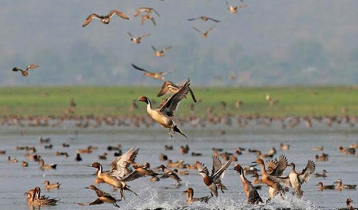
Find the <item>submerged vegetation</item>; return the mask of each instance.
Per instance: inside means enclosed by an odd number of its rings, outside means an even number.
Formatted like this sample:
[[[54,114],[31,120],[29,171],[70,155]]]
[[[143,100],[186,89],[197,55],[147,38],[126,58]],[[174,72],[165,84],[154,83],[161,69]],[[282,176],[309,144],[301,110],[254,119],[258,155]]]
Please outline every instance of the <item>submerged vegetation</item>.
[[[249,88],[245,87],[233,88],[197,88],[193,85],[193,89],[199,101],[194,107],[194,110],[197,115],[202,116],[206,113],[208,108],[212,108],[213,112],[218,114],[225,113],[236,115],[286,116],[291,115],[303,116],[308,115],[322,116],[323,115],[358,115],[358,87],[337,87],[333,86],[327,87],[255,87]],[[134,100],[143,94],[157,103],[161,102],[161,98],[156,97],[159,88],[151,87],[75,87],[8,87],[0,88],[0,115],[6,115],[29,116],[37,115],[60,116],[64,114],[68,108],[70,100],[73,99],[76,104],[74,111],[74,115],[87,115],[102,116],[106,115],[121,116],[126,116],[146,114],[145,109],[143,104],[136,104],[140,107],[133,112],[129,110]],[[190,113],[190,104],[194,104],[189,96],[187,99],[182,101],[180,105],[180,110],[176,113],[179,117]],[[269,94],[271,103],[265,98]]]

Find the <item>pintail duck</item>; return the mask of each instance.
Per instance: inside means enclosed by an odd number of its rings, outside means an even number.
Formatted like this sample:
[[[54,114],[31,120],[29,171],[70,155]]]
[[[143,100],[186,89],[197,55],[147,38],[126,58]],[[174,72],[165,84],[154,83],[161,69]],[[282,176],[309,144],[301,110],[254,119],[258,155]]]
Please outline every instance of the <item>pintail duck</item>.
[[[157,50],[153,45],[151,46],[154,52],[152,53],[157,57],[163,57],[166,51],[172,48],[172,46],[165,47],[160,50]]]
[[[176,132],[177,132],[187,138],[184,133],[180,130],[172,119],[171,117],[172,117],[174,112],[177,108],[179,104],[179,103],[185,96],[188,93],[190,84],[190,80],[188,79],[185,84],[181,87],[179,91],[173,95],[163,104],[158,108],[154,109],[153,110],[151,102],[147,97],[143,96],[142,96],[137,99],[139,101],[145,102],[147,105],[147,111],[150,116],[158,123],[164,127],[169,129],[169,133],[171,137]]]
[[[133,64],[131,64],[133,68],[137,69],[138,70],[142,71],[145,73],[142,75],[146,76],[156,79],[160,80],[164,80],[165,78],[162,76],[167,74],[169,73],[173,73],[171,72],[151,72],[142,68],[139,67]]]
[[[250,204],[257,204],[263,201],[258,193],[256,189],[251,183],[250,181],[246,179],[244,175],[244,171],[242,167],[238,164],[236,164],[233,169],[237,171],[240,175],[240,179],[241,179],[245,194],[247,198],[247,203]]]
[[[322,184],[324,183],[320,182],[315,186],[318,186],[318,190],[320,190],[320,191],[332,189],[332,190],[336,188],[335,187],[334,185],[324,185]]]
[[[356,189],[356,185],[357,187],[356,183],[355,185],[351,184],[342,184],[342,180],[341,179],[337,179],[336,182],[333,182],[337,184],[335,187],[335,189],[339,190],[346,189]]]
[[[224,165],[218,158],[219,157],[213,156],[213,164],[212,173],[210,176],[208,169],[201,162],[197,161],[196,163],[199,173],[203,178],[203,180],[205,184],[211,191],[217,198],[218,194],[218,187],[220,188],[222,192],[227,189],[221,182],[221,178],[223,178],[225,170],[229,167],[232,161],[232,160],[227,161]]]
[[[218,22],[217,23],[221,21],[205,16],[199,16],[201,17],[193,18],[188,19],[188,21],[195,21],[193,20],[202,19],[200,20],[206,21],[210,20],[214,22]]]
[[[45,188],[46,190],[51,189],[58,189],[60,187],[61,183],[58,182],[54,183],[50,183],[50,181],[49,180],[45,180],[44,182]]]
[[[322,173],[315,173],[315,176],[318,177],[327,177],[326,173],[328,172],[324,169],[323,168]]]
[[[92,20],[93,19],[98,19],[104,24],[109,24],[110,21],[113,16],[116,15],[122,18],[123,19],[129,20],[129,17],[123,13],[117,10],[111,10],[107,15],[103,16],[101,14],[101,16],[94,13],[88,16],[84,22],[82,26],[83,27],[87,26]]]
[[[294,163],[290,163],[291,168],[292,167],[291,171],[288,176],[284,177],[274,177],[279,180],[281,180],[279,182],[284,184],[289,187],[291,187],[294,191],[295,194],[300,198],[302,197],[303,193],[303,191],[301,189],[301,185],[309,180],[311,175],[314,173],[315,169],[315,164],[313,161],[309,160],[308,161],[306,166],[299,174],[295,169],[295,165]]]
[[[111,176],[109,173],[103,172],[103,168],[101,164],[97,162],[95,162],[90,166],[98,169],[97,172],[97,178],[101,179],[106,183],[120,190],[120,192],[121,198],[125,198],[124,195],[124,190],[126,190],[130,191],[136,195],[137,195],[135,192],[130,189],[126,183],[127,180],[125,178],[121,179],[116,178],[115,176]]]
[[[245,4],[240,5],[233,7],[235,6],[230,5],[226,0],[226,3],[228,7],[228,11],[232,14],[236,14],[238,10],[238,9],[247,7],[249,5]]]
[[[202,38],[207,38],[208,37],[208,33],[216,26],[212,26],[214,27],[211,27],[207,30],[203,32],[198,29],[194,27],[192,27],[194,30],[200,33]]]
[[[268,174],[266,170],[264,161],[262,159],[258,159],[252,163],[257,163],[261,165],[261,176],[262,182],[269,186],[269,197],[272,198],[278,194],[279,193],[284,194],[284,190],[282,186],[277,180],[273,178],[273,175]]]
[[[127,32],[128,34],[131,38],[130,41],[131,39],[132,43],[137,44],[141,43],[142,38],[143,38],[150,35],[150,33],[141,35],[142,36],[137,37],[133,36],[130,32]]]
[[[157,95],[158,97],[162,96],[168,92],[168,91],[174,94],[178,92],[182,86],[179,86],[168,80],[169,81],[165,81],[162,86],[160,91]],[[192,88],[189,88],[189,92],[194,102],[197,102],[196,98],[192,90],[190,89]]]
[[[151,21],[155,27],[156,23],[154,19],[154,16],[148,14],[146,15],[142,15],[141,18],[141,25],[145,25],[143,24],[147,21],[145,20],[151,20]]]
[[[50,198],[47,196],[41,196],[41,191],[39,187],[34,188],[36,189],[31,189],[26,193],[27,195],[27,201],[28,205],[33,206],[41,206],[52,205],[56,205],[56,203],[60,200],[56,199]]]
[[[57,165],[58,164],[45,164],[44,160],[42,158],[39,160],[40,168],[41,170],[56,169]]]
[[[89,185],[91,186],[86,187],[86,189],[90,189],[95,191],[97,195],[97,199],[96,200],[92,202],[87,204],[85,203],[79,203],[77,204],[83,206],[92,205],[96,205],[104,203],[110,203],[114,205],[116,207],[120,208],[120,206],[116,203],[119,201],[121,201],[121,199],[116,199],[110,195],[110,194],[103,191],[99,189],[93,185]]]
[[[173,171],[169,170],[168,168],[163,165],[160,165],[159,168],[163,170],[162,171],[165,173],[162,176],[162,178],[168,178],[168,177],[173,179],[178,182],[176,183],[179,185],[181,185],[180,181],[182,181],[180,177]]]
[[[23,77],[24,75],[25,77],[29,75],[29,69],[33,69],[39,67],[39,65],[33,64],[29,65],[25,68],[25,70],[15,67],[11,70],[16,72],[19,71],[20,71]]]
[[[212,197],[212,193],[210,196],[208,196],[197,198],[192,197],[194,196],[194,191],[193,189],[189,187],[187,190],[183,191],[183,193],[186,193],[187,197],[187,201],[185,201],[189,204],[193,203],[194,202],[203,202],[208,203],[209,199]]]
[[[137,9],[134,15],[134,17],[136,17],[142,12],[146,12],[144,13],[151,14],[153,12],[159,17],[160,17],[159,13],[153,8],[149,7],[142,7],[138,9]]]

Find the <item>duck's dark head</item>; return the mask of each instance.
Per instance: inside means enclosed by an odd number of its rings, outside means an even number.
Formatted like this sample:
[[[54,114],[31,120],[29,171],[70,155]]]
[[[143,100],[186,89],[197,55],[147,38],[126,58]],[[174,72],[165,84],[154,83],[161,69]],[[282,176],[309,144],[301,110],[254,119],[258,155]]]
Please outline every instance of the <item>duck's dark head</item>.
[[[98,169],[100,169],[102,167],[100,163],[96,162],[95,162],[90,166]]]
[[[144,103],[149,103],[149,99],[145,96],[141,96],[137,99],[137,101],[146,102]]]
[[[239,173],[240,173],[240,176],[242,174],[243,170],[244,169],[240,166],[242,165],[236,164],[233,169]]]

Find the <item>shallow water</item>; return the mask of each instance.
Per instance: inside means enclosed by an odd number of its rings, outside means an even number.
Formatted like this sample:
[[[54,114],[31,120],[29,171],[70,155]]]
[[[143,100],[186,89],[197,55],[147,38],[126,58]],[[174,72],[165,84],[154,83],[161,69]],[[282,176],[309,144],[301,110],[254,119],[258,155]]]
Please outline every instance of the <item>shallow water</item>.
[[[296,168],[300,171],[306,164],[308,159],[315,160],[315,155],[323,152],[312,152],[312,147],[324,145],[324,152],[329,154],[329,162],[316,162],[316,172],[320,172],[325,168],[328,172],[328,178],[317,178],[312,176],[308,183],[303,185],[304,194],[301,200],[289,194],[284,200],[278,198],[273,200],[268,204],[253,206],[245,204],[246,200],[240,180],[236,172],[228,169],[222,182],[230,189],[225,194],[219,193],[219,198],[212,198],[208,204],[193,204],[189,206],[185,203],[186,197],[181,193],[189,186],[195,190],[195,198],[208,195],[209,191],[196,170],[191,170],[189,176],[180,176],[183,181],[181,186],[176,186],[173,179],[163,179],[159,182],[150,182],[147,177],[128,182],[129,186],[138,193],[139,197],[125,191],[126,199],[118,203],[122,209],[152,209],[160,207],[170,209],[273,209],[280,208],[303,209],[329,209],[345,207],[345,200],[350,196],[353,200],[353,206],[358,206],[358,194],[358,190],[328,191],[318,191],[315,185],[321,180],[325,185],[331,184],[340,177],[345,184],[357,184],[358,162],[357,155],[344,155],[337,150],[339,145],[347,146],[358,141],[358,129],[344,124],[329,126],[318,124],[311,128],[300,125],[292,129],[282,129],[279,123],[274,123],[268,127],[251,122],[246,128],[219,126],[211,126],[193,129],[188,126],[182,127],[189,139],[184,139],[178,135],[173,138],[168,137],[166,130],[158,126],[150,128],[112,127],[107,126],[91,129],[78,129],[71,123],[66,123],[58,127],[32,127],[0,126],[0,150],[6,150],[6,155],[0,155],[0,203],[1,209],[28,209],[24,193],[37,186],[41,187],[43,194],[60,199],[56,206],[41,207],[44,209],[117,209],[110,204],[105,204],[93,206],[78,206],[77,202],[86,203],[96,199],[95,192],[84,188],[93,183],[95,169],[87,166],[96,161],[104,164],[104,169],[108,170],[111,162],[114,158],[113,151],[107,151],[107,146],[122,143],[123,153],[132,147],[141,148],[137,157],[137,163],[150,162],[152,168],[166,163],[159,161],[159,153],[164,153],[174,161],[181,159],[186,163],[192,164],[197,160],[203,162],[211,172],[213,147],[222,148],[229,152],[235,152],[237,147],[252,148],[261,150],[265,153],[274,146],[277,150],[276,158],[281,154],[287,155],[288,160],[296,163]],[[38,154],[42,156],[46,163],[58,163],[57,169],[41,171],[38,163],[26,159],[22,150],[15,150],[16,146],[35,146]],[[91,154],[82,154],[83,161],[79,162],[74,161],[76,150],[87,148],[90,144],[99,148]],[[237,158],[240,165],[248,165],[257,158],[254,154],[245,152]],[[47,179],[51,182],[62,182],[60,189],[56,190],[45,191],[43,182]],[[39,136],[51,138],[52,149],[44,149],[44,144],[39,143]],[[99,184],[98,187],[118,198],[119,194],[106,184]],[[186,144],[190,146],[189,154],[183,155],[179,152],[179,147]],[[263,199],[267,199],[268,195],[267,189],[264,185],[259,193]],[[280,142],[291,145],[289,151],[280,151]],[[18,159],[20,163],[7,163],[7,155]],[[55,151],[67,152],[71,157],[55,156]],[[173,151],[164,151],[164,144],[175,146]],[[98,160],[98,155],[108,152],[107,160]],[[29,167],[25,168],[21,167],[21,160],[29,161]],[[191,157],[190,152],[198,152],[204,154],[199,157]],[[218,128],[225,130],[226,134],[220,136],[217,132]],[[63,148],[62,143],[70,143],[70,148]],[[230,168],[234,167],[235,161]],[[288,168],[285,173],[289,172]]]

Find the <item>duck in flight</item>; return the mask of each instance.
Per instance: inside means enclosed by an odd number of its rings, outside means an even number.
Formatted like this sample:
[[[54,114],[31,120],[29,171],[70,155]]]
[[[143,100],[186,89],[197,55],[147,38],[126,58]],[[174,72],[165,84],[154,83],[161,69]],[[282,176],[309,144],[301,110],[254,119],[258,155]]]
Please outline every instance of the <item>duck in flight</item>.
[[[211,27],[207,30],[203,32],[198,29],[194,27],[193,28],[193,29],[201,34],[202,38],[207,38],[208,36],[208,34],[214,27],[215,26]]]
[[[163,57],[166,51],[172,48],[172,46],[165,47],[160,50],[157,50],[153,45],[151,46],[154,52],[152,53],[157,57]]]
[[[29,65],[25,68],[25,70],[15,67],[11,70],[16,72],[19,71],[20,71],[23,77],[24,75],[25,77],[29,75],[29,69],[33,69],[39,67],[39,65],[33,64]]]
[[[167,74],[172,72],[152,72],[139,67],[133,64],[131,64],[133,68],[134,68],[140,71],[142,71],[145,73],[142,75],[146,76],[156,79],[160,80],[164,80],[165,78],[162,76]]]
[[[171,96],[168,100],[164,101],[158,108],[152,108],[152,104],[150,100],[145,96],[142,96],[135,100],[139,101],[144,102],[147,104],[147,111],[150,116],[158,123],[164,127],[169,129],[169,133],[171,137],[176,132],[177,132],[187,138],[185,134],[179,129],[172,118],[174,113],[177,109],[180,102],[185,97],[189,90],[190,84],[190,80],[188,79],[185,83],[178,91],[178,92]]]
[[[169,92],[174,94],[177,93],[182,86],[179,86],[168,80],[164,82],[160,91],[157,95],[157,97],[163,96],[165,94],[169,91]],[[194,102],[197,102],[196,98],[191,88],[189,88],[189,92],[191,95]]]
[[[82,26],[83,27],[87,26],[93,19],[98,19],[104,24],[109,24],[110,21],[113,16],[116,15],[122,18],[123,19],[129,20],[129,17],[123,13],[117,10],[111,10],[108,14],[104,16],[100,15],[94,13],[89,15],[84,22]]]
[[[200,20],[206,21],[210,20],[214,22],[218,22],[217,23],[221,21],[205,16],[199,16],[201,17],[193,18],[188,19],[188,21],[195,21],[193,20],[202,19]]]
[[[150,35],[150,33],[141,35],[142,36],[137,37],[133,36],[130,32],[127,32],[130,37],[132,37],[129,39],[133,42],[131,43],[137,44],[141,43],[142,38],[143,38]]]

